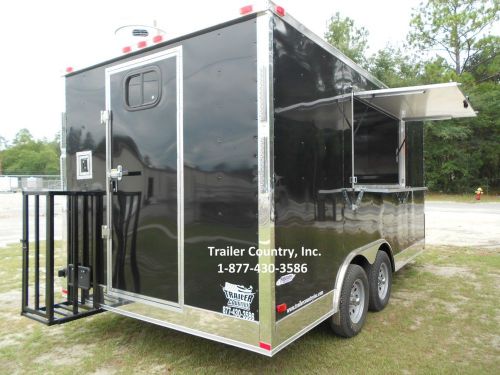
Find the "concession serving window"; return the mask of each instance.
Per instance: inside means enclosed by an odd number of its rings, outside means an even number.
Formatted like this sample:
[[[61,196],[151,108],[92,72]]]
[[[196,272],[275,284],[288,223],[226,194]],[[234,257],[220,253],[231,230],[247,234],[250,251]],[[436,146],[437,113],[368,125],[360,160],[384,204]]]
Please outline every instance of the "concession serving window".
[[[356,92],[352,94],[352,175],[351,179],[352,187],[363,185],[376,186],[406,186],[405,171],[406,124],[410,122],[419,122],[427,120],[441,120],[465,117],[476,117],[475,113],[464,94],[460,91],[458,83],[450,83]]]
[[[397,119],[367,104],[360,100],[356,99],[354,101],[353,137],[354,143],[354,175],[358,184],[375,184],[379,185],[392,184],[396,184],[399,182],[398,151],[399,147],[399,131],[400,121]]]

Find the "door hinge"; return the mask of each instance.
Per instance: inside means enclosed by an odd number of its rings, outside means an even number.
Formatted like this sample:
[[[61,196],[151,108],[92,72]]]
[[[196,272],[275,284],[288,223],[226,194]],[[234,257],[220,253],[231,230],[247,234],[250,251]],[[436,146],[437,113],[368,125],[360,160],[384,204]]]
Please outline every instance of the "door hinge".
[[[102,125],[106,125],[111,119],[111,111],[109,110],[102,110],[100,116],[100,121]]]
[[[354,184],[358,183],[357,182],[357,178],[356,176],[353,176],[349,177],[349,183]]]
[[[109,237],[109,229],[107,225],[102,225],[101,228],[101,236],[104,240],[105,239]]]

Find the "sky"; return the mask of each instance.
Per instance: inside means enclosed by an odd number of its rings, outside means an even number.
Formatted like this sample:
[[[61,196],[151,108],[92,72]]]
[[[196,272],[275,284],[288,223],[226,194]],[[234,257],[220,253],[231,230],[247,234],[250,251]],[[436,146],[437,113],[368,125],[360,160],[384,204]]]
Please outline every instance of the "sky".
[[[3,85],[0,91],[0,135],[11,141],[20,128],[28,128],[36,138],[52,138],[60,128],[64,100],[63,81],[61,77],[68,65],[76,69],[91,65],[121,54],[122,40],[117,40],[115,30],[121,26],[133,24],[156,24],[165,31],[167,39],[238,17],[240,6],[256,2],[252,0],[168,1],[132,0],[64,0],[19,0],[0,2],[0,47],[2,51],[0,61]],[[373,53],[389,44],[401,46],[408,31],[412,8],[417,7],[420,0],[283,0],[274,2],[284,7],[286,11],[318,35],[323,37],[328,19],[338,11],[344,16],[352,18],[358,27],[363,26],[369,31],[369,52]]]

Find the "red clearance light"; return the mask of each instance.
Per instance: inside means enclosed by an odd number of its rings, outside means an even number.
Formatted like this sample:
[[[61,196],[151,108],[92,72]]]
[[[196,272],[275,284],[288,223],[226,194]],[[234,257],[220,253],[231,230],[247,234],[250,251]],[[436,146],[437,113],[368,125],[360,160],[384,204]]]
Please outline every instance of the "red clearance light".
[[[66,73],[70,73],[73,72],[73,67],[68,67],[65,69]]]
[[[163,36],[161,35],[156,35],[155,37],[154,35],[153,41],[154,43],[158,43],[163,41]]]
[[[259,342],[259,344],[260,348],[270,351],[271,349],[271,345],[263,342]]]
[[[131,52],[131,50],[132,50],[130,46],[126,46],[122,48],[122,52],[125,53],[123,54]]]
[[[139,43],[138,41],[137,47],[140,48],[145,48],[147,46],[147,42],[145,41],[140,41]]]
[[[284,302],[283,304],[277,305],[276,308],[278,313],[282,313],[286,312],[287,308],[287,306]]]
[[[244,15],[252,12],[253,10],[253,6],[251,5],[246,5],[248,6],[244,6],[240,8],[240,15]]]
[[[285,16],[285,9],[281,6],[276,6],[275,9],[276,13],[281,16]]]

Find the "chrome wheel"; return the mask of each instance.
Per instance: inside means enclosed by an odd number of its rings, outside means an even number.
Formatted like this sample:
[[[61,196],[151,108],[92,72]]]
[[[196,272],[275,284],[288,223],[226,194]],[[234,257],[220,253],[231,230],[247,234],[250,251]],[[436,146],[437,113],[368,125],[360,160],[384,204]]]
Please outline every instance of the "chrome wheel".
[[[385,263],[381,263],[378,274],[378,295],[380,299],[381,300],[386,299],[385,298],[387,294],[389,284],[388,281],[389,274],[387,273],[389,272],[386,264]]]
[[[363,315],[363,313],[365,306],[365,289],[363,284],[360,279],[356,279],[353,284],[351,290],[350,294],[349,309],[349,313],[350,319],[354,324],[358,323]]]

